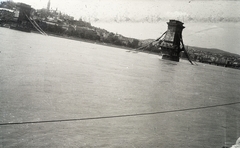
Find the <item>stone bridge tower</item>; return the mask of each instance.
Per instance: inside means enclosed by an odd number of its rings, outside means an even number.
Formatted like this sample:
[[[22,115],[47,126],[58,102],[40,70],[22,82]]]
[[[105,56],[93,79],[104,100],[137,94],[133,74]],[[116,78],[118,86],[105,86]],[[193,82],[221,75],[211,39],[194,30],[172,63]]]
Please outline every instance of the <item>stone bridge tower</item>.
[[[184,27],[182,22],[175,20],[171,20],[167,23],[168,25],[168,29],[161,43],[160,44],[161,49],[162,53],[162,59],[165,59],[179,62],[179,56],[180,52],[184,50],[180,45],[183,44],[182,40],[182,30],[186,27]],[[181,45],[183,46],[185,45]]]

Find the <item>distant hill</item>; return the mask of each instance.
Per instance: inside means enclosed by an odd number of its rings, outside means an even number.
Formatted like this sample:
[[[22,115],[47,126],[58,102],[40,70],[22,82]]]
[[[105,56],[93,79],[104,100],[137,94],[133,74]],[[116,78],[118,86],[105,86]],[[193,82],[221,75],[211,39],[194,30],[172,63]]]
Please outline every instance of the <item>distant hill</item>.
[[[191,49],[191,48],[197,50],[205,52],[208,52],[214,54],[220,54],[230,56],[239,56],[240,58],[240,55],[228,52],[220,49],[212,48],[205,48],[193,46],[186,46]]]

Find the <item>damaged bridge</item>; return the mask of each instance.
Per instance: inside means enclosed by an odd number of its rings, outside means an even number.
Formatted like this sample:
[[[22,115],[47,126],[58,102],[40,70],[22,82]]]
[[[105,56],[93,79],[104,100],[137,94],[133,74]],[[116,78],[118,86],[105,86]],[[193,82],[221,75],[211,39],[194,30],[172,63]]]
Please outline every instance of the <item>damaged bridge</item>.
[[[189,57],[189,56],[185,48],[182,37],[182,32],[185,27],[184,28],[183,23],[177,20],[170,20],[168,23],[167,21],[168,27],[167,31],[162,34],[159,38],[145,46],[139,48],[136,50],[141,50],[150,49],[150,51],[156,51],[156,50],[160,51],[162,55],[162,59],[164,59],[179,62],[180,53],[183,51],[185,54],[190,63],[193,64]]]

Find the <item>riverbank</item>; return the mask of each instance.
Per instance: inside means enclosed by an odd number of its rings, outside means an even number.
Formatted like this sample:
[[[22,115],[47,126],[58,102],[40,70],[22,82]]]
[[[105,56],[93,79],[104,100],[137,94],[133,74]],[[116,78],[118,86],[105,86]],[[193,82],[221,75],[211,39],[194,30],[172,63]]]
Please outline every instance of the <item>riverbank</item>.
[[[217,49],[202,48],[198,47],[191,46],[187,46],[187,49],[186,49],[192,61],[204,63],[213,65],[227,67],[236,69],[240,69],[240,55],[227,52]],[[153,54],[161,55],[161,50],[156,48],[157,47],[149,47],[139,50],[136,48],[132,48],[124,46],[114,45],[114,44],[97,41],[90,40],[88,39],[78,38],[76,37],[63,35],[49,34],[49,35],[62,38],[69,39],[73,40],[86,42],[96,44],[113,47],[121,49],[123,49],[134,52],[143,52]],[[142,40],[141,46],[148,44],[152,42],[152,40]],[[187,60],[187,59],[184,54],[181,54],[180,57],[182,59]]]
[[[61,38],[73,40],[78,41],[89,43],[101,45],[105,46],[118,48],[120,49],[131,50],[135,50],[132,48],[123,46],[113,45],[115,44],[106,43],[98,41],[95,41],[87,39],[80,38],[69,36],[60,35],[52,34],[48,34],[48,35]],[[38,32],[33,32],[36,33]]]
[[[240,69],[240,56],[236,54],[234,54],[217,49],[199,48],[200,47],[187,46],[187,50],[192,61],[198,62],[215,65],[218,66],[228,67],[238,69]],[[95,44],[96,44],[113,47],[126,50],[130,52],[131,51],[135,53],[140,52],[145,52],[147,53],[161,55],[161,50],[157,49],[159,48],[149,46],[149,47],[139,50],[136,49],[138,48],[133,48],[121,45],[116,45],[111,43],[107,43],[99,40],[94,40],[82,38],[74,36],[70,36],[65,34],[59,34],[48,32],[47,33],[48,35],[61,38],[79,41]],[[154,40],[143,40],[139,42],[142,46],[150,43]],[[187,60],[183,53],[182,55],[181,53],[181,59],[183,59]],[[38,33],[39,35],[39,32],[32,30],[32,33]]]

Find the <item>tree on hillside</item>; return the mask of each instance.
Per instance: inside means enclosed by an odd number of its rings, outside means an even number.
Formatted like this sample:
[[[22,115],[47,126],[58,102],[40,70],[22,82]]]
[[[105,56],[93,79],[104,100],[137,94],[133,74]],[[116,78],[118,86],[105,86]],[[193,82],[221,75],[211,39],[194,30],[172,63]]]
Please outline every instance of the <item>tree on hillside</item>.
[[[0,3],[0,7],[3,8],[12,9],[12,11],[15,7],[16,9],[16,3],[15,3],[12,1],[4,1]]]
[[[50,16],[50,12],[46,9],[42,8],[44,9],[41,9],[37,10],[37,13],[39,17],[44,18],[48,18],[46,17]]]
[[[133,48],[137,48],[139,45],[139,40],[135,39],[132,39],[132,41],[128,41],[128,45],[126,46]]]

